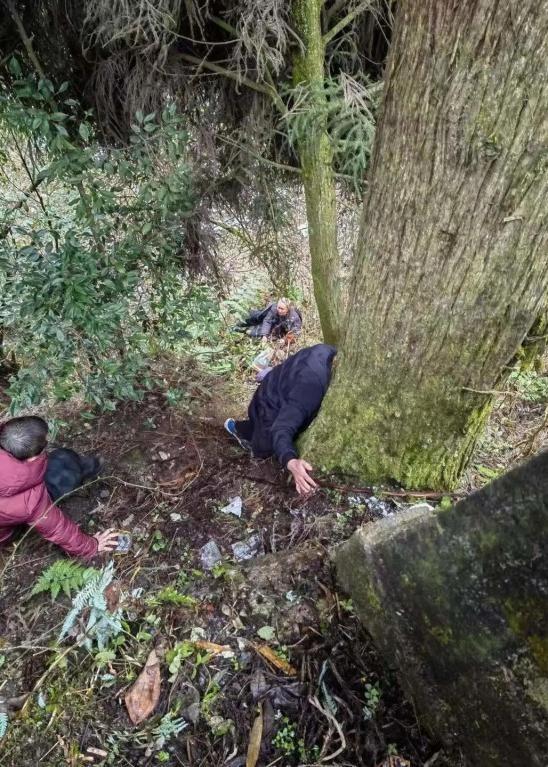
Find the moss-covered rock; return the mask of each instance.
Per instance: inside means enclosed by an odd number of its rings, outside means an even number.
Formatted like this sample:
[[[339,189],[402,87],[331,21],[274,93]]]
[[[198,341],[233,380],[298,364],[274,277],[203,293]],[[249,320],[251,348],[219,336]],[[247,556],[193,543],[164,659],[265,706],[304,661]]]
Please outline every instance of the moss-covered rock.
[[[351,594],[361,619],[392,666],[398,668],[403,684],[424,718],[424,724],[446,742],[459,744],[471,764],[486,767],[545,766],[548,749],[548,562],[545,555],[548,542],[548,452],[542,454],[446,511],[412,510],[360,529],[334,553],[340,584]]]

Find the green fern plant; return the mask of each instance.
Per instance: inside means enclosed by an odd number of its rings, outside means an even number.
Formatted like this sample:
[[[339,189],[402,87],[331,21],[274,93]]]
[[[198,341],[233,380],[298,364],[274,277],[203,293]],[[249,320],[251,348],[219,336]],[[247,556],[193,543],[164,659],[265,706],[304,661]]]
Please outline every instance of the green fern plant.
[[[63,624],[59,637],[59,642],[70,633],[78,618],[85,610],[89,610],[87,622],[85,629],[77,638],[77,643],[82,644],[90,651],[95,642],[99,650],[103,650],[110,640],[118,635],[122,630],[122,612],[120,607],[113,612],[108,610],[105,594],[105,590],[112,581],[114,573],[112,561],[104,569],[95,572],[82,589],[73,599],[72,608],[67,615]]]
[[[72,592],[80,590],[98,571],[94,568],[90,567],[86,568],[76,562],[64,559],[59,559],[41,573],[31,593],[31,596],[45,592],[50,592],[52,602],[62,591],[66,596],[71,597]]]

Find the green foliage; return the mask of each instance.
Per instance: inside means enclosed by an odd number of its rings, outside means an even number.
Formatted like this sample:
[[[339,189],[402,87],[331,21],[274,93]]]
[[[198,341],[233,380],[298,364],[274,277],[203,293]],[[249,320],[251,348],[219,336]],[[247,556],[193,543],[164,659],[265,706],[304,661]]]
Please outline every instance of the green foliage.
[[[548,402],[548,376],[540,374],[534,371],[521,372],[517,370],[511,373],[509,377],[509,383],[515,387],[524,400],[535,403],[544,403]]]
[[[112,612],[108,610],[106,600],[105,591],[112,581],[114,573],[114,565],[112,561],[102,570],[95,573],[87,582],[82,589],[73,599],[72,608],[67,615],[59,635],[59,642],[68,635],[74,627],[79,616],[86,612],[88,617],[85,629],[77,638],[77,642],[82,644],[90,651],[95,642],[99,650],[103,650],[110,640],[118,636],[122,630],[121,618],[122,614],[119,608]]]
[[[362,709],[364,718],[367,720],[372,719],[375,715],[379,705],[382,693],[380,687],[377,683],[373,685],[368,682],[365,686],[364,698],[365,696],[365,704]]]
[[[336,79],[326,79],[320,92],[317,85],[304,82],[289,90],[292,105],[285,116],[289,140],[295,146],[310,140],[325,126],[333,148],[335,169],[349,178],[357,194],[363,193],[363,183],[373,144],[375,129],[376,114],[382,89],[382,84],[370,82],[366,77],[354,78],[342,72]]]
[[[171,682],[175,681],[181,668],[183,660],[192,657],[195,651],[194,643],[188,642],[182,642],[176,644],[172,649],[167,651],[166,656],[166,660],[168,664],[168,668],[170,675],[169,681]]]
[[[175,587],[168,585],[159,592],[151,597],[147,602],[149,604],[155,606],[161,604],[169,604],[179,606],[192,607],[196,604],[197,600],[190,596],[180,593]]]
[[[114,731],[107,737],[107,741],[109,754],[107,758],[107,764],[119,764],[118,758],[120,754],[120,747],[130,743],[132,747],[156,754],[156,760],[162,763],[166,762],[165,754],[164,747],[181,733],[188,725],[182,718],[178,718],[173,711],[169,711],[156,724],[148,723],[138,731]]]
[[[282,719],[282,725],[278,730],[272,741],[272,745],[286,757],[293,757],[298,756],[299,762],[306,763],[311,763],[315,762],[319,759],[320,751],[319,747],[307,748],[303,739],[299,739],[297,733],[297,726],[289,718],[284,716]]]
[[[23,200],[6,185],[4,193],[2,228],[8,235],[0,241],[0,325],[4,327],[6,348],[14,353],[20,367],[11,384],[12,410],[29,407],[47,396],[62,400],[79,393],[89,402],[113,410],[117,399],[138,398],[140,386],[151,385],[146,356],[159,345],[168,348],[183,330],[193,339],[200,335],[198,327],[212,311],[210,296],[191,289],[184,276],[186,265],[184,253],[186,221],[193,212],[194,196],[188,157],[188,138],[184,123],[172,104],[160,114],[135,115],[129,146],[122,148],[101,147],[93,133],[90,115],[82,114],[76,101],[64,98],[66,83],[57,88],[48,80],[20,77],[15,83],[15,97],[0,93],[0,132],[20,149],[20,161],[11,158],[13,168],[26,167],[31,190]]]
[[[98,570],[92,567],[86,568],[74,561],[65,559],[61,559],[56,561],[41,573],[30,595],[34,595],[48,591],[50,592],[52,601],[62,592],[70,597],[72,592],[79,590],[94,576],[98,575]]]

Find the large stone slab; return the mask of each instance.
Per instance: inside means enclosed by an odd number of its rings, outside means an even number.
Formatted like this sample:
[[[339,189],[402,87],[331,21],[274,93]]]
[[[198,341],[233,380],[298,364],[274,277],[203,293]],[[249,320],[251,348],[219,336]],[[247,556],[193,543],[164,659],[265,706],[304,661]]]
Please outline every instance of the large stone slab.
[[[447,742],[459,745],[473,767],[547,767],[548,758],[548,452],[538,456],[445,511],[412,510],[361,528],[334,552],[340,585],[352,596],[358,614],[389,663],[398,670],[403,685],[429,729]]]

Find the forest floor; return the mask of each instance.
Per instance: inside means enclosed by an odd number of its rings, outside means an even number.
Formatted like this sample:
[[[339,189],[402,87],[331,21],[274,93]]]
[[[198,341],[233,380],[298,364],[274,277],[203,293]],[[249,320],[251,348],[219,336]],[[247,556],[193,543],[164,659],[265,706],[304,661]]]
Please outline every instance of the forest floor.
[[[65,502],[65,509],[90,532],[111,527],[132,533],[133,544],[130,553],[115,555],[115,587],[110,596],[124,611],[124,631],[119,642],[105,653],[78,648],[72,638],[59,644],[55,640],[72,601],[62,594],[51,602],[48,594],[30,594],[39,575],[61,555],[36,535],[23,536],[0,554],[0,694],[12,716],[0,750],[0,763],[6,767],[111,764],[123,766],[245,767],[249,743],[260,735],[261,747],[257,767],[331,764],[337,767],[461,767],[459,754],[446,752],[422,731],[411,705],[355,617],[350,600],[337,592],[329,559],[330,549],[359,526],[408,506],[400,499],[385,499],[325,488],[309,499],[300,500],[275,462],[251,460],[222,429],[224,419],[238,410],[253,389],[250,379],[231,389],[219,379],[206,380],[190,363],[177,372],[185,378],[189,407],[170,404],[161,391],[149,392],[142,402],[122,405],[116,412],[89,418],[67,412],[63,443],[86,453],[100,453],[106,462],[103,478]],[[462,488],[469,491],[537,448],[545,435],[544,407],[512,396],[500,404]],[[153,715],[136,728],[131,723],[123,700],[154,647],[161,663],[161,694]],[[223,558],[212,568],[205,567],[201,549],[214,540]],[[188,724],[178,734],[160,726],[168,716],[183,717]],[[222,510],[234,496],[243,500],[240,518]]]

